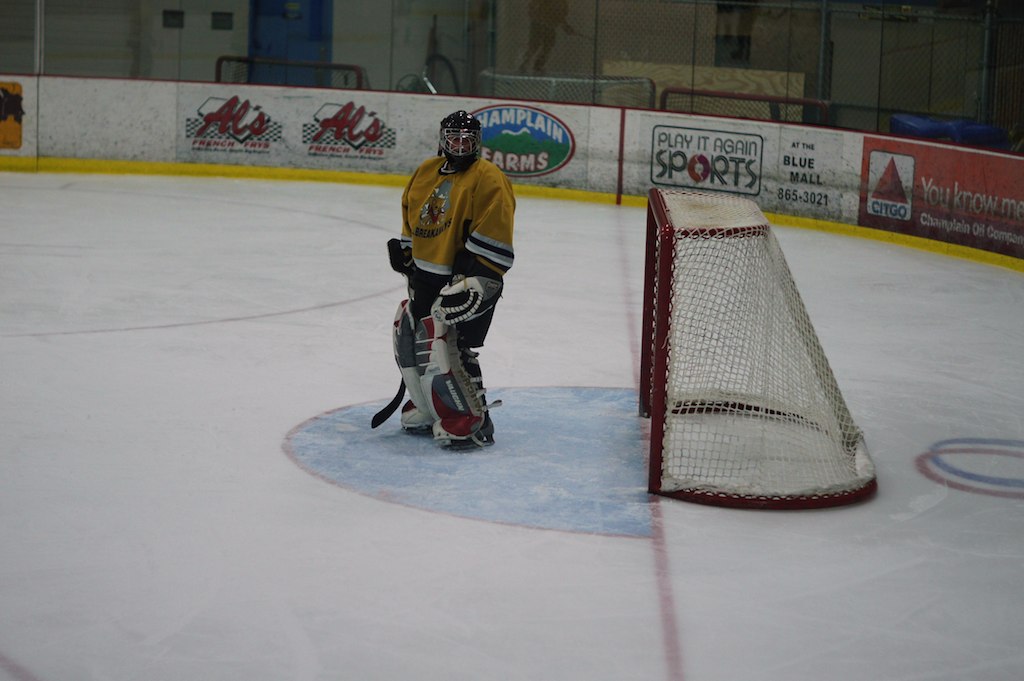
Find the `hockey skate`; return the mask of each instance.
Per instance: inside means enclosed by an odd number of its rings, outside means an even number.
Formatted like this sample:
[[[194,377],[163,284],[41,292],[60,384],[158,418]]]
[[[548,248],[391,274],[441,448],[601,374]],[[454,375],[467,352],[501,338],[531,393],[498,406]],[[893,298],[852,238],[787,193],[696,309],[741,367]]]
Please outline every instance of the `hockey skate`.
[[[478,428],[465,435],[457,435],[447,431],[440,420],[433,424],[433,433],[435,441],[446,449],[455,451],[462,450],[468,450],[490,446],[494,444],[494,426],[489,414],[485,411],[483,420]]]
[[[401,419],[401,427],[407,432],[415,434],[431,434],[434,422],[434,418],[430,413],[422,411],[416,407],[413,402],[409,399],[402,408]]]

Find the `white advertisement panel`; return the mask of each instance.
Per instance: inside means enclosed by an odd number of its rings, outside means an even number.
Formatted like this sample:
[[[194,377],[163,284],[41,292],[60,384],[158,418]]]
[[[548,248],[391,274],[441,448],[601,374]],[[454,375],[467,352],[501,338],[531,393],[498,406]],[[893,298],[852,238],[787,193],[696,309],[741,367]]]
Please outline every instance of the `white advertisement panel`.
[[[819,128],[654,112],[629,111],[625,133],[624,194],[644,195],[652,187],[722,192],[755,200],[763,210],[839,221],[856,213],[856,193],[855,170],[860,154],[860,148],[849,148],[856,137],[841,132]]]
[[[261,87],[233,84],[193,84],[181,84],[178,111],[176,160],[180,162],[324,169],[366,173],[409,174],[425,158],[436,153],[439,123],[445,115],[462,108],[472,112],[482,121],[483,157],[498,165],[514,182],[614,193],[617,176],[617,146],[620,110],[570,105],[530,105],[519,102],[363,91]]]
[[[164,162],[174,159],[174,126],[177,109],[177,83],[108,79],[48,77],[39,79],[39,155],[44,157]]]
[[[856,216],[859,185],[857,172],[861,151],[860,136],[838,131],[806,126],[778,125],[778,147],[768,151],[764,190],[760,202],[763,210],[791,215],[798,215],[838,222],[848,222]]]
[[[348,90],[95,78],[0,75],[0,169],[24,169],[26,158],[59,162],[66,159],[247,166],[327,170],[406,177],[426,158],[436,154],[439,122],[458,108],[474,112],[482,123],[482,156],[497,164],[514,182],[612,195],[645,196],[652,186],[720,192],[752,199],[765,211],[888,230],[1019,258],[1020,233],[1019,156],[821,127],[608,107]]]
[[[496,164],[516,183],[614,193],[617,174],[617,144],[619,124],[619,110],[573,105],[476,100],[471,111],[481,120],[483,144],[482,156]]]
[[[287,168],[304,168],[366,173],[407,174],[427,156],[436,153],[438,123],[452,105],[435,97],[348,90],[279,88],[224,84],[184,84],[180,95],[176,160],[182,162],[269,166]],[[396,105],[395,98],[413,98]]]

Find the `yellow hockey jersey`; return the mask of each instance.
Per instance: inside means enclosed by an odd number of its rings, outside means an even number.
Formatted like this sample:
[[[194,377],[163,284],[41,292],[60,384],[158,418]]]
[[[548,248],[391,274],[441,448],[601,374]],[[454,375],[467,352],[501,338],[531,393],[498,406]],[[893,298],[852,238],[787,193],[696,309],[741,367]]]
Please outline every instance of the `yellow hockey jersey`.
[[[511,185],[504,173],[490,161],[479,159],[465,170],[447,175],[440,171],[446,159],[442,156],[429,159],[420,165],[408,182],[402,197],[403,225],[401,238],[402,248],[410,248],[417,268],[437,275],[451,276],[457,253],[466,249],[481,262],[499,275],[503,275],[513,264],[513,224],[515,200]]]

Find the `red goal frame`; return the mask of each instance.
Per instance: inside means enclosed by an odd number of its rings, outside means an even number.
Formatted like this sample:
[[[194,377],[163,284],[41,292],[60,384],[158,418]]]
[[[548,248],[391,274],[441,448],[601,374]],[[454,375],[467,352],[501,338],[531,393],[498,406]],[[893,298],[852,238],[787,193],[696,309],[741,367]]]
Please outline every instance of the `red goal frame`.
[[[786,495],[721,493],[697,488],[668,491],[662,489],[665,424],[668,410],[665,380],[654,380],[668,375],[671,295],[658,293],[672,291],[672,267],[678,230],[672,224],[662,190],[655,188],[649,191],[646,221],[646,243],[638,406],[640,417],[651,417],[648,468],[648,489],[650,493],[694,502],[720,506],[762,509],[810,509],[852,504],[869,498],[877,492],[877,480],[873,477],[861,487],[852,490],[830,491],[808,495]],[[777,415],[756,406],[738,403],[718,404],[703,401],[695,405],[685,403],[672,407],[675,414],[699,409],[705,412],[748,410],[760,411],[770,418]],[[771,228],[767,223],[761,225],[701,229],[702,238],[752,237],[762,235]]]

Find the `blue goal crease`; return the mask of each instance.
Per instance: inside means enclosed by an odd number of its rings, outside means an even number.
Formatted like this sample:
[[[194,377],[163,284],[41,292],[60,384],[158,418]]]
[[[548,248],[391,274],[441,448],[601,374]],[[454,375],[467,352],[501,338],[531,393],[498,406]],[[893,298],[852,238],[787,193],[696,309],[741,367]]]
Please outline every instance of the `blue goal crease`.
[[[428,436],[403,433],[397,424],[370,429],[370,418],[385,402],[344,407],[310,419],[289,434],[285,447],[303,468],[342,487],[380,499],[472,519],[571,532],[646,537],[652,535],[644,444],[634,389],[553,387],[491,390],[505,405],[494,413],[496,445],[457,454],[442,449]]]

